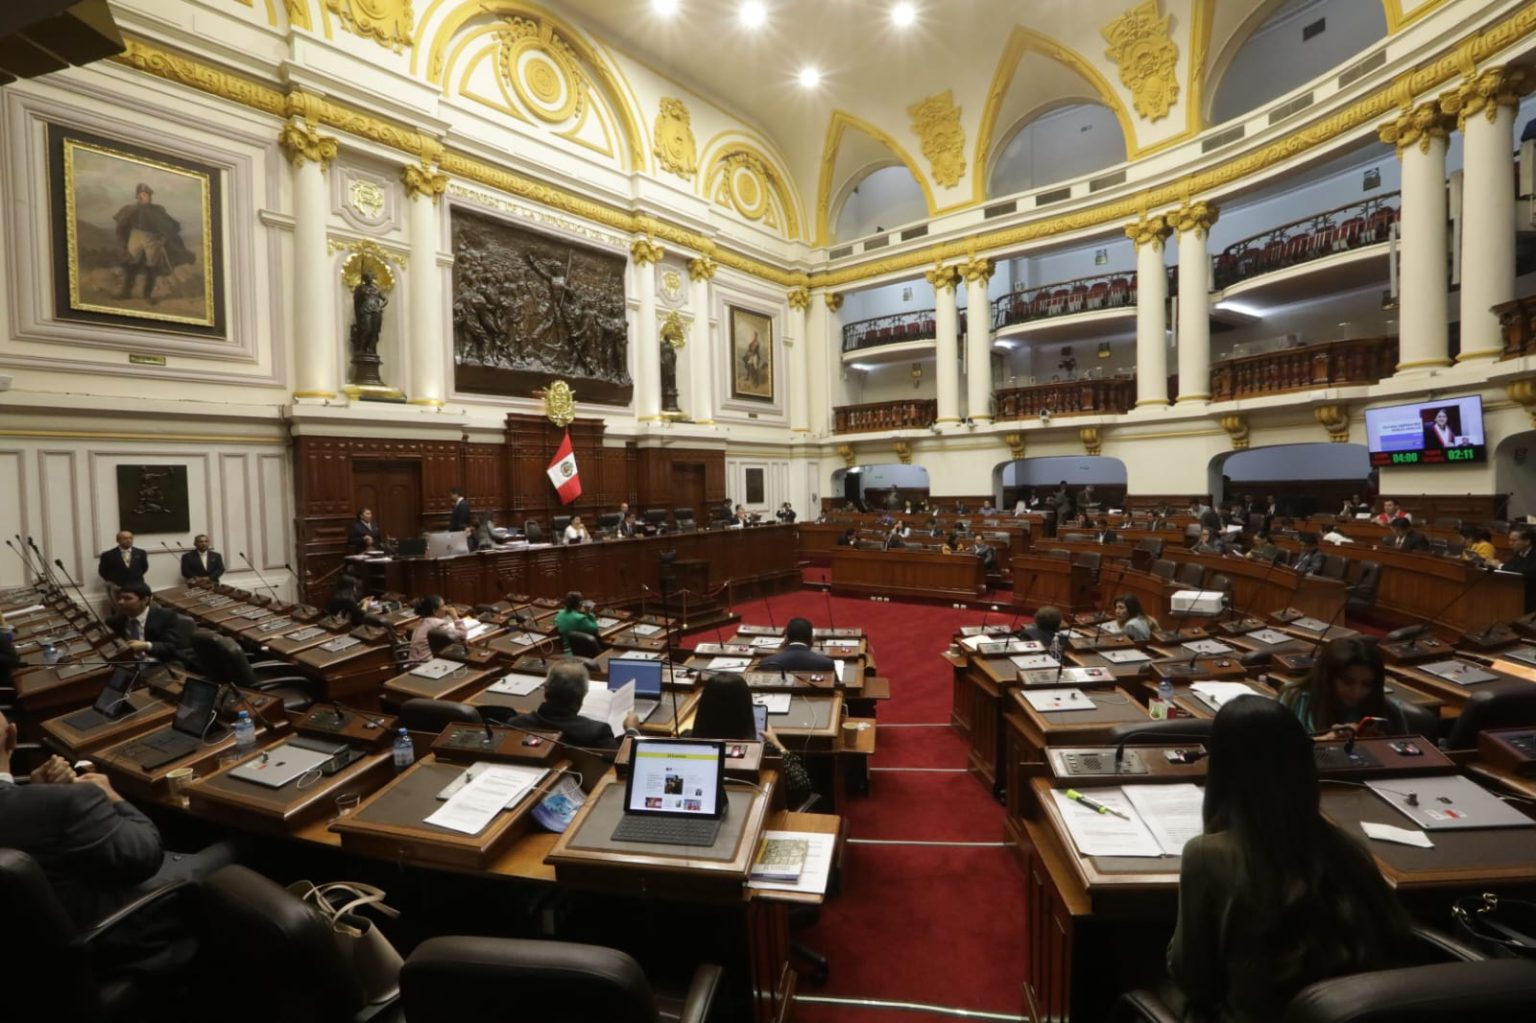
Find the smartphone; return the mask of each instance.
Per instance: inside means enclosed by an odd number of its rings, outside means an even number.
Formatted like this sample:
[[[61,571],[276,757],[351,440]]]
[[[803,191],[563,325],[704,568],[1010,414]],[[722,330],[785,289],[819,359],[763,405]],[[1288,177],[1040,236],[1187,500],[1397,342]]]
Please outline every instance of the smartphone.
[[[766,705],[761,703],[753,703],[754,724],[757,734],[760,739],[764,737],[767,726],[768,709]]]

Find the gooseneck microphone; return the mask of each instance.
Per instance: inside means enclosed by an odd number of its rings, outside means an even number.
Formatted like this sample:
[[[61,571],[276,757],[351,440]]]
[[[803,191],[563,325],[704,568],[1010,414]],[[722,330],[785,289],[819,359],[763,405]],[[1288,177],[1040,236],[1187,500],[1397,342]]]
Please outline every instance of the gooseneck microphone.
[[[1471,580],[1458,589],[1451,599],[1447,602],[1431,616],[1420,616],[1420,621],[1413,633],[1408,639],[1407,649],[1411,650],[1415,648],[1420,637],[1427,632],[1431,632],[1434,623],[1453,606],[1465,597],[1485,579],[1493,574],[1495,570],[1492,565],[1476,566]]]
[[[263,588],[267,589],[274,599],[278,598],[275,588],[265,578],[243,551],[239,551],[238,555],[258,578],[262,584]]]
[[[1116,743],[1113,761],[1115,772],[1118,774],[1126,746],[1132,744],[1156,745],[1168,740],[1205,743],[1209,738],[1209,733],[1165,731],[1149,731],[1127,735]],[[1147,740],[1143,744],[1135,740]]]
[[[79,585],[71,576],[61,559],[56,558],[54,563],[69,581],[76,593],[80,596],[81,602],[99,625],[106,629],[106,624],[94,607],[86,599]]]

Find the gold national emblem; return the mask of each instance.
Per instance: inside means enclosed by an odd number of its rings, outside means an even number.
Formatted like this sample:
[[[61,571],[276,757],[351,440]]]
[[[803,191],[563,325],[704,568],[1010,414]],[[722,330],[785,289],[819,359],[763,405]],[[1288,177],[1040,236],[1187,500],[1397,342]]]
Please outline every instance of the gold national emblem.
[[[543,389],[542,394],[545,415],[556,427],[565,427],[575,419],[574,400],[574,392],[568,383],[562,380],[556,380]]]
[[[562,476],[568,478],[573,474],[573,470],[570,461],[563,461],[560,466]]]

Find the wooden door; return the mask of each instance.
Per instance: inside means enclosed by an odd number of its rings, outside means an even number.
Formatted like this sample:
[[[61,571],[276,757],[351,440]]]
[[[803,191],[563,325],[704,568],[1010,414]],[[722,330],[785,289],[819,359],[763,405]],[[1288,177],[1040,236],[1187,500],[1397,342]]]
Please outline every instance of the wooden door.
[[[700,463],[681,463],[673,462],[672,466],[671,493],[671,508],[688,508],[693,510],[696,521],[702,523],[708,520],[708,510],[705,505],[705,466]]]
[[[358,509],[371,508],[385,538],[416,537],[422,528],[421,465],[418,461],[355,461],[352,467],[354,506]]]

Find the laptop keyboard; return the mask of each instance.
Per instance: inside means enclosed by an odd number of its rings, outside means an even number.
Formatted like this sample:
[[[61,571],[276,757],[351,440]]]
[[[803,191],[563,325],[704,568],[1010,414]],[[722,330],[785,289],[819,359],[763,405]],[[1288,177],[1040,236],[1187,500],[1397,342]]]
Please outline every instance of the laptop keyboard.
[[[92,708],[87,708],[64,717],[64,723],[75,730],[83,732],[94,729],[106,723],[111,719]]]
[[[187,755],[195,751],[200,746],[200,739],[170,729],[137,742],[124,752],[136,759],[141,769],[149,770]]]
[[[639,816],[631,814],[622,819],[612,835],[612,841],[639,842],[700,847],[708,847],[715,844],[721,821],[712,819],[648,816]]]

